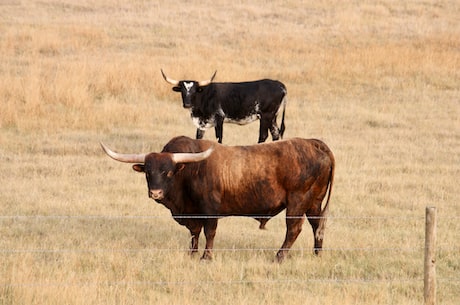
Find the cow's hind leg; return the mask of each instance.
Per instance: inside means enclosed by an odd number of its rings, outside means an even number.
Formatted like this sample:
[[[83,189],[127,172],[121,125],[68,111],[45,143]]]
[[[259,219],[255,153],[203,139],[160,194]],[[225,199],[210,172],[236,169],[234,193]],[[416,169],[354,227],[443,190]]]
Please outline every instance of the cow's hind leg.
[[[276,120],[276,116],[272,119],[272,123],[269,129],[272,136],[273,141],[275,141],[279,140],[280,136],[280,130],[277,125]]]
[[[280,139],[280,130],[277,125],[276,118],[277,120],[277,115],[267,114],[263,116],[262,116],[260,120],[260,122],[259,143],[263,142],[267,139],[268,135],[269,130],[273,141],[276,141]]]
[[[302,213],[290,213],[287,209],[286,214],[286,235],[283,244],[280,249],[276,255],[278,262],[282,262],[295,241],[302,230],[302,226],[305,219]]]
[[[312,227],[313,234],[314,240],[314,254],[319,255],[322,249],[323,240],[324,232],[324,227],[326,219],[322,217],[326,217],[326,215],[322,215],[321,208],[323,199],[324,199],[327,189],[327,184],[323,184],[326,185],[321,189],[319,193],[317,193],[313,202],[313,203],[308,211],[305,214],[308,220]]]
[[[319,255],[322,248],[323,238],[322,234],[318,234],[318,229],[320,221],[320,216],[318,216],[319,214],[314,213],[314,216],[309,216],[307,213],[307,218],[312,227],[313,234],[314,240],[314,253],[315,255]]]
[[[268,137],[268,131],[270,127],[271,129],[271,117],[269,117],[262,115],[260,119],[260,123],[259,136],[258,143],[260,143],[265,142]]]

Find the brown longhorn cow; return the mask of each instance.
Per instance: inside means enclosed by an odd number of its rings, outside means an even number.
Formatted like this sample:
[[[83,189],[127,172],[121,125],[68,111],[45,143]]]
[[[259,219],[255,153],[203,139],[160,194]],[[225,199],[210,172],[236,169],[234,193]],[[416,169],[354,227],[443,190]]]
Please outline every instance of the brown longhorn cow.
[[[256,219],[264,226],[268,219],[286,209],[286,234],[284,242],[277,254],[278,261],[282,261],[300,233],[306,216],[312,226],[314,238],[314,251],[317,255],[322,247],[326,219],[333,182],[335,162],[333,154],[326,144],[319,140],[298,138],[249,146],[226,146],[205,140],[197,140],[182,136],[174,138],[166,144],[161,153],[135,154],[122,154],[114,152],[101,143],[103,149],[113,159],[123,162],[135,163],[133,169],[146,175],[149,197],[162,204],[170,210],[174,219],[189,230],[192,236],[191,253],[197,252],[199,236],[203,228],[206,239],[206,245],[202,259],[211,259],[214,239],[219,218],[229,216],[248,216]],[[328,192],[327,200],[322,208],[322,202]]]

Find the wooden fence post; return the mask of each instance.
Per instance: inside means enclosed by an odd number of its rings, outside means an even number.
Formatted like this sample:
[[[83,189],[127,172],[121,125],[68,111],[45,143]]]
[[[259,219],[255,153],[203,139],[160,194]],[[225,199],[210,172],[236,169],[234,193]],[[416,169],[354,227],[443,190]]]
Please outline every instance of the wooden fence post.
[[[426,216],[425,239],[425,250],[424,273],[424,295],[425,305],[436,305],[436,272],[435,265],[436,259],[435,255],[436,233],[436,207],[426,207]]]

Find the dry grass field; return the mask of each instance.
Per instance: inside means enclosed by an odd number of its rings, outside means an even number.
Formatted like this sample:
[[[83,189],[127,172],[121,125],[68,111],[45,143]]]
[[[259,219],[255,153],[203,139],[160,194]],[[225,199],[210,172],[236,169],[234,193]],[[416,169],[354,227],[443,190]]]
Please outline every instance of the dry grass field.
[[[459,204],[460,148],[460,5],[458,1],[379,0],[375,1],[174,1],[0,0],[0,304],[419,304],[423,303],[424,207],[437,206],[437,296],[439,304],[460,304],[460,208]],[[182,108],[180,98],[161,77],[160,68],[174,78],[207,79],[217,69],[216,81],[239,81],[269,78],[281,80],[289,88],[285,137],[321,138],[335,151],[337,167],[323,254],[319,259],[312,254],[313,238],[307,223],[284,264],[273,263],[274,256],[284,237],[285,227],[282,213],[269,222],[264,232],[253,219],[234,217],[221,220],[217,231],[214,262],[204,263],[187,255],[189,232],[171,219],[168,210],[148,199],[144,177],[104,155],[98,142],[102,141],[120,152],[159,151],[168,140],[177,135],[196,135],[187,110]],[[256,144],[259,123],[245,126],[224,125],[224,145]],[[204,137],[215,140],[212,129]]]

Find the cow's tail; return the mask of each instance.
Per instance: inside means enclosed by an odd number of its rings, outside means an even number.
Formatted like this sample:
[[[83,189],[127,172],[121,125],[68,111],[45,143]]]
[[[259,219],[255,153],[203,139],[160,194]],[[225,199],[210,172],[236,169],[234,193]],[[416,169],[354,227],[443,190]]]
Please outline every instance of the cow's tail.
[[[323,240],[324,236],[326,222],[329,209],[329,203],[331,195],[333,185],[335,168],[335,161],[331,151],[329,154],[332,162],[331,163],[328,185],[328,193],[326,202],[320,214],[319,219],[319,223],[318,228],[316,232],[315,239],[319,240]]]
[[[285,125],[284,121],[285,117],[285,112],[287,100],[286,101],[287,90],[283,87],[284,92],[284,96],[282,102],[283,106],[283,110],[281,122],[280,126],[279,133],[281,140],[283,137],[283,136],[285,129]]]

